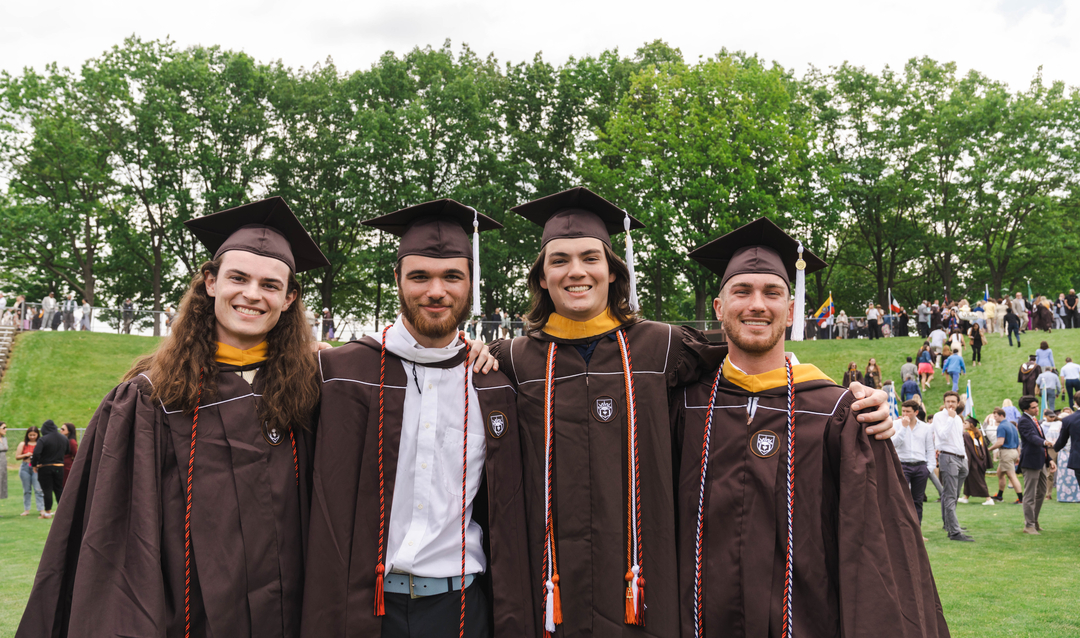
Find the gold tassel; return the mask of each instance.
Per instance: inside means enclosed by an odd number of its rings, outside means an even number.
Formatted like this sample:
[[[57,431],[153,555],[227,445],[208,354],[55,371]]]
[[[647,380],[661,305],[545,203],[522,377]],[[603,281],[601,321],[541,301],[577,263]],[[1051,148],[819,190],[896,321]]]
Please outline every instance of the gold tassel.
[[[624,623],[632,625],[637,624],[636,611],[633,596],[631,582],[633,579],[633,574],[628,571],[624,578],[627,583],[626,593],[625,608]]]

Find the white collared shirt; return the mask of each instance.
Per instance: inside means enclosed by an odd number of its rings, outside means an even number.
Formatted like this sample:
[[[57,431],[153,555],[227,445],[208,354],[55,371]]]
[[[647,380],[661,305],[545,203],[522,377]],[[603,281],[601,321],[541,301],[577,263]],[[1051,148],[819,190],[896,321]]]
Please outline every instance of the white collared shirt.
[[[934,415],[931,423],[935,439],[935,446],[937,451],[948,452],[966,458],[966,453],[963,438],[964,425],[962,416],[958,413],[954,417],[950,417],[945,409]]]
[[[416,343],[399,317],[387,335],[387,349],[402,358],[407,380],[395,484],[389,520],[386,560],[386,568],[426,577],[453,577],[461,574],[461,500],[465,365],[447,369],[423,366],[407,360],[411,354],[419,358],[434,353]],[[466,574],[485,572],[486,567],[481,528],[472,518],[473,501],[479,490],[486,450],[485,434],[476,389],[469,383],[468,475],[466,485]],[[456,338],[446,349],[452,354],[465,345]]]
[[[893,423],[896,433],[891,437],[899,459],[903,463],[912,463],[925,462],[931,472],[936,468],[936,462],[934,440],[934,434],[930,424],[917,419],[914,427],[907,427],[901,419],[895,419]]]

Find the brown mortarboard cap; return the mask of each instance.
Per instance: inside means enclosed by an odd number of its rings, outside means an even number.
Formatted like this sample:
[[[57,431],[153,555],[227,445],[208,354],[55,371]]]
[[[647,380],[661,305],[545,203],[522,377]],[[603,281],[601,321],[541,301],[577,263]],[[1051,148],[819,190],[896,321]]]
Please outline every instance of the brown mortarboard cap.
[[[460,257],[473,260],[473,252],[470,239],[475,217],[480,232],[503,228],[502,224],[484,215],[477,213],[474,209],[450,199],[441,199],[402,209],[361,223],[388,232],[401,238],[398,251],[398,259],[411,254],[443,259]]]
[[[289,266],[290,270],[294,273],[331,265],[304,227],[281,197],[272,197],[220,212],[186,221],[185,225],[217,258],[227,251],[238,250],[280,260]]]
[[[599,239],[610,247],[610,236],[625,231],[624,220],[629,217],[631,229],[644,228],[644,224],[602,197],[583,187],[577,187],[520,205],[511,210],[544,228],[541,248],[554,239],[588,237]]]
[[[796,276],[796,263],[800,258],[799,250],[800,242],[790,236],[768,219],[763,217],[741,227],[690,252],[688,256],[722,277],[721,289],[733,275],[748,273],[769,273],[779,275],[789,286]],[[809,274],[826,267],[826,263],[804,248],[801,258],[805,261],[805,272]]]

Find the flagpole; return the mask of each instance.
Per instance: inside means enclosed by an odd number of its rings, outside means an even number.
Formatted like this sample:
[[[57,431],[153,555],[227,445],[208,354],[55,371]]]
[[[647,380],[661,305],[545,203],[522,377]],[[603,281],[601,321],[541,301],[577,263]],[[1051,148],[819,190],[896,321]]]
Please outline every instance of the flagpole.
[[[832,296],[832,292],[830,289],[829,296],[830,303],[832,306],[831,316],[832,318],[832,323],[827,324],[828,328],[829,340],[831,341],[833,338],[833,327],[835,323],[835,303]]]

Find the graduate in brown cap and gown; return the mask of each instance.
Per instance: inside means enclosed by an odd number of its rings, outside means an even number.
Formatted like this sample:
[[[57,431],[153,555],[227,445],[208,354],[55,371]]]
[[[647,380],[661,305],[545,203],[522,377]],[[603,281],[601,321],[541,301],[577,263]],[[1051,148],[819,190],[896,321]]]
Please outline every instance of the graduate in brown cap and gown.
[[[500,366],[517,388],[524,462],[530,557],[542,630],[557,636],[677,636],[680,628],[676,553],[674,449],[668,417],[668,397],[675,387],[695,380],[702,371],[715,370],[727,350],[709,342],[695,329],[642,320],[638,317],[631,244],[628,238],[626,262],[612,250],[611,235],[644,226],[625,212],[587,189],[578,187],[519,206],[512,210],[543,227],[542,249],[527,278],[533,298],[526,336],[491,345]],[[884,404],[884,392],[866,404]],[[872,422],[883,420],[888,411],[882,410]]]
[[[1022,384],[1022,396],[1033,396],[1037,395],[1037,380],[1043,369],[1036,363],[1036,355],[1029,355],[1029,361],[1024,362],[1020,367],[1018,373],[1018,382]]]
[[[409,637],[533,637],[536,633],[525,533],[525,516],[515,390],[503,374],[472,375],[465,360],[471,346],[459,338],[458,325],[470,315],[469,296],[473,296],[472,314],[479,314],[478,234],[502,225],[453,200],[443,198],[363,222],[401,237],[395,273],[402,314],[375,339],[369,337],[320,353],[319,369],[322,391],[315,462],[311,533],[302,635],[317,638],[355,636]]]
[[[722,365],[673,401],[673,427],[681,443],[678,509],[682,635],[747,637],[832,636],[932,637],[948,635],[920,528],[897,455],[890,442],[871,439],[858,424],[852,392],[837,385],[813,365],[794,365],[784,351],[784,331],[792,322],[791,284],[826,265],[763,217],[692,252],[690,256],[723,277],[714,309],[727,330],[729,351]]]
[[[315,359],[295,273],[329,264],[281,197],[275,197],[186,222],[189,228],[214,255],[192,280],[171,331],[154,354],[139,360],[103,401],[88,426],[45,546],[36,579],[17,636],[35,638],[55,636],[286,637],[299,636],[312,438],[307,427],[318,398]]]

